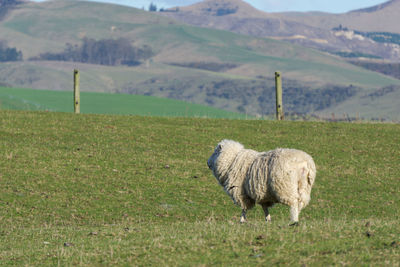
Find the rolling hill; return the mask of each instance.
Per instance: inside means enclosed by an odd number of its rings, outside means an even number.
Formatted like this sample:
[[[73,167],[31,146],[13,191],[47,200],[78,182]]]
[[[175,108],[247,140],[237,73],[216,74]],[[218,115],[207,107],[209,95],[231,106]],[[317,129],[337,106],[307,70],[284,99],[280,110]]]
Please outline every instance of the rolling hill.
[[[341,14],[328,14],[308,13],[300,15],[293,13],[284,13],[280,16],[288,16],[295,20],[308,25],[322,28],[328,30],[338,26],[340,23],[343,27],[347,27],[351,29],[367,32],[390,32],[400,34],[400,30],[397,26],[400,22],[400,18],[398,15],[400,11],[400,0],[390,0],[378,5],[356,10]]]
[[[356,99],[384,87],[400,84],[399,80],[355,66],[334,55],[277,40],[247,36],[226,31],[190,26],[156,13],[115,5],[76,1],[51,1],[40,3],[24,3],[9,11],[0,22],[1,39],[7,42],[8,46],[15,47],[23,53],[24,61],[0,63],[0,84],[18,87],[54,90],[69,90],[72,86],[72,71],[75,67],[81,70],[81,87],[84,92],[112,92],[158,96],[178,99],[254,115],[274,113],[273,76],[275,71],[280,70],[283,74],[286,93],[287,112],[304,113],[313,113],[334,107],[349,98]],[[139,66],[109,66],[60,61],[29,60],[46,52],[59,53],[66,49],[66,44],[80,45],[83,38],[106,39],[116,39],[124,37],[137,46],[150,46],[155,55]],[[381,112],[380,116],[390,118],[391,114]],[[253,11],[242,12],[243,17]]]
[[[400,0],[392,0],[380,5],[350,12],[343,14],[334,14],[318,12],[296,12],[274,13],[261,12],[241,0],[206,0],[190,6],[169,9],[170,12],[160,12],[165,15],[192,25],[227,30],[234,32],[253,36],[274,38],[332,53],[345,52],[361,53],[365,56],[370,56],[400,62],[400,43],[382,42],[369,37],[367,33],[372,32],[385,32],[398,35],[400,30],[397,26],[400,22],[398,14],[400,10]],[[333,30],[339,26],[341,30]],[[358,34],[359,30],[364,34]]]

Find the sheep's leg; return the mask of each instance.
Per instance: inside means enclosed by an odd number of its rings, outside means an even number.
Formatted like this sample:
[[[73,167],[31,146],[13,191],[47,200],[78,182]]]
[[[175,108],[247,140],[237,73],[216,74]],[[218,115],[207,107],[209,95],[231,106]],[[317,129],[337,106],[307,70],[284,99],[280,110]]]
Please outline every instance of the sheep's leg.
[[[299,200],[298,205],[298,214],[300,214],[302,209],[303,209],[305,205],[304,204],[301,200]]]
[[[264,204],[262,204],[262,207],[265,215],[265,219],[267,223],[270,222],[271,222],[271,214],[270,216],[269,211],[268,209],[270,205]]]
[[[290,214],[291,226],[294,225],[298,225],[299,210],[299,206],[298,201],[296,201],[290,205]]]
[[[241,213],[240,223],[245,223],[246,221],[246,210],[244,209],[242,209],[242,215]]]

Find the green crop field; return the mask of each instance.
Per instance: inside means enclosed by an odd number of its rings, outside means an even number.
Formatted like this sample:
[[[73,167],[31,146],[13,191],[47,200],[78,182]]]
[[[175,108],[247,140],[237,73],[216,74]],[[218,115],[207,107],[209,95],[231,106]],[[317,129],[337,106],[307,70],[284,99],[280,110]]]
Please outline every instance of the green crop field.
[[[163,116],[203,117],[216,118],[246,118],[245,114],[230,112],[214,108],[171,99],[148,96],[119,94],[81,92],[81,113],[102,114],[113,114]],[[0,87],[0,109],[23,110],[42,110],[64,112],[73,112],[73,91],[53,91],[43,90],[23,89]]]
[[[10,111],[2,110],[0,114],[0,265],[7,266],[259,266],[283,265],[298,266],[327,266],[338,265],[361,266],[400,266],[400,194],[400,124],[364,124],[213,119],[102,115],[47,112]],[[250,211],[247,224],[239,224],[240,210],[223,191],[207,167],[206,162],[216,144],[223,138],[236,140],[255,150],[267,150],[279,147],[290,147],[304,150],[314,157],[317,167],[317,176],[310,203],[300,215],[300,225],[295,227],[289,227],[289,211],[286,206],[277,205],[271,209],[272,224],[265,224],[260,206]]]

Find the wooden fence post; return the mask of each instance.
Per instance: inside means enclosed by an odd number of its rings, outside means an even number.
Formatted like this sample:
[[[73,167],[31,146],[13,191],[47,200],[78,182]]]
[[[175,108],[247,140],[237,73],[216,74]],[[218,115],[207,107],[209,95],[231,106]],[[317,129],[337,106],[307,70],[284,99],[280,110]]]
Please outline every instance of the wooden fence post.
[[[275,78],[276,96],[276,116],[277,120],[282,120],[284,119],[284,115],[282,101],[282,88],[281,73],[277,71],[276,73],[275,71]]]
[[[80,79],[79,70],[75,69],[74,72],[74,112],[77,114],[81,113],[80,112]]]

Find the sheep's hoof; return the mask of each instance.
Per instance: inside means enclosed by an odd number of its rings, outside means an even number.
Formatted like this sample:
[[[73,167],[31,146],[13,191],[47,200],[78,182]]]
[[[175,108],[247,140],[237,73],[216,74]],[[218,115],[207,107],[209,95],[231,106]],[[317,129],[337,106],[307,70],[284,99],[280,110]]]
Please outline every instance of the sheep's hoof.
[[[288,225],[290,226],[299,226],[299,222],[294,222],[290,224]]]

